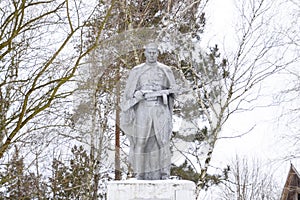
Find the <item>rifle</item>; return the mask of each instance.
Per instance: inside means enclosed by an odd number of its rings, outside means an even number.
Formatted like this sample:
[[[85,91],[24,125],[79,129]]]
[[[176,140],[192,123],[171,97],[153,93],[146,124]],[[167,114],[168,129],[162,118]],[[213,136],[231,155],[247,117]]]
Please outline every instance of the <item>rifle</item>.
[[[168,89],[166,90],[153,91],[151,90],[142,90],[143,93],[145,98],[147,99],[151,98],[158,97],[162,96],[163,100],[163,102],[166,106],[168,103],[168,95],[173,94],[182,94],[188,92],[188,90],[183,90],[177,89],[179,90],[172,89]]]

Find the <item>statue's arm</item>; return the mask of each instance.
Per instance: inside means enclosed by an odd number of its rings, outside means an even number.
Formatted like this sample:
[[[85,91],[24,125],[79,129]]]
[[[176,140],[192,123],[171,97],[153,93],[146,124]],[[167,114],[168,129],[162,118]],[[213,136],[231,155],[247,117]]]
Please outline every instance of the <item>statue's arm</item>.
[[[132,70],[129,74],[129,76],[127,80],[122,101],[121,108],[124,111],[126,111],[131,108],[136,104],[143,98],[144,98],[142,93],[141,96],[136,89],[137,78],[137,74],[135,70]]]
[[[170,68],[168,69],[169,77],[169,82],[170,88],[169,89],[176,91],[178,89],[179,89],[177,84],[176,83],[174,75],[172,70]]]

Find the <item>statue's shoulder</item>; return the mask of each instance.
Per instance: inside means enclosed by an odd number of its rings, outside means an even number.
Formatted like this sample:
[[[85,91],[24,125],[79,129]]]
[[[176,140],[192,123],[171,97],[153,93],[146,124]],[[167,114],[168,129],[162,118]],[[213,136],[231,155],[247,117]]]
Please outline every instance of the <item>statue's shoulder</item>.
[[[132,70],[132,71],[136,71],[142,68],[145,64],[146,63],[142,63],[138,65],[133,67]]]
[[[158,62],[158,66],[168,72],[173,71],[170,69],[172,68],[162,63]]]
[[[136,66],[135,66],[130,70],[129,75],[129,76],[134,77],[138,75],[141,71],[141,70],[143,67],[145,63],[141,63],[143,64],[140,64]]]

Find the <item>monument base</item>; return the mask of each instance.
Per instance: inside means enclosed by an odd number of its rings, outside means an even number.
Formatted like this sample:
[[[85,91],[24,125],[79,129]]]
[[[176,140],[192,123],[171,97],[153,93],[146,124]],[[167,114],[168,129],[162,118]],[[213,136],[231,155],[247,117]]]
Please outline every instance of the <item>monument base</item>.
[[[107,200],[184,200],[195,200],[195,193],[196,187],[194,182],[185,180],[126,180],[124,181],[112,181],[108,183],[108,187]]]

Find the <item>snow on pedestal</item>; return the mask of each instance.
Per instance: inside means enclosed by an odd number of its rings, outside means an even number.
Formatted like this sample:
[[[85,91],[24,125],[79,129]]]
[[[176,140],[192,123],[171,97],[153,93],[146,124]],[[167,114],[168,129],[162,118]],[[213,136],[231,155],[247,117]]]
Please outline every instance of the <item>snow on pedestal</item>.
[[[107,200],[195,200],[195,191],[196,187],[194,182],[185,180],[127,180],[123,181],[112,181],[108,183],[108,187]]]

